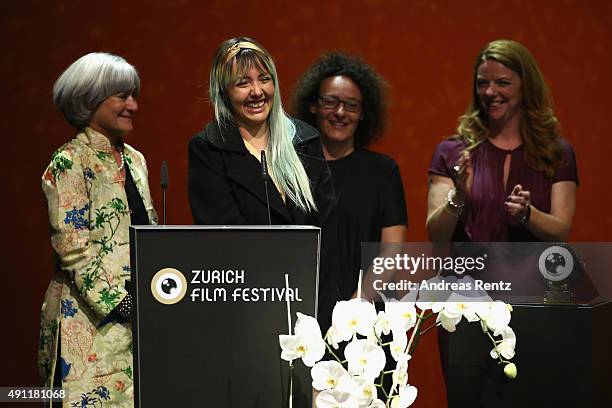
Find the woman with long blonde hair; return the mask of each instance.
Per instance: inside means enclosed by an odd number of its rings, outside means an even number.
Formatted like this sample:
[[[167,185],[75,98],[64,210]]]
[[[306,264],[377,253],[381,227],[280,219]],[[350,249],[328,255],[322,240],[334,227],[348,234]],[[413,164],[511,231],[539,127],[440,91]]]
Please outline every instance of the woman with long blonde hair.
[[[509,40],[498,40],[490,43],[479,53],[474,66],[472,100],[466,112],[459,120],[458,134],[440,143],[436,149],[429,170],[429,184],[427,228],[431,241],[554,241],[568,239],[574,214],[578,181],[576,161],[574,151],[567,141],[561,137],[558,122],[554,114],[550,93],[535,59],[521,43]]]
[[[210,123],[189,142],[189,171],[188,190],[193,217],[196,224],[237,225],[262,225],[273,224],[296,225],[313,225],[322,227],[319,305],[319,314],[323,327],[331,318],[331,308],[339,298],[338,269],[328,263],[334,259],[328,255],[336,243],[333,211],[335,203],[335,195],[329,168],[324,159],[318,132],[311,126],[286,114],[281,101],[277,71],[271,55],[254,39],[239,36],[223,42],[216,52],[210,72],[209,98],[215,112],[215,121]],[[262,175],[262,151],[267,158],[267,169],[270,177],[268,201]],[[271,208],[268,214],[267,200]]]

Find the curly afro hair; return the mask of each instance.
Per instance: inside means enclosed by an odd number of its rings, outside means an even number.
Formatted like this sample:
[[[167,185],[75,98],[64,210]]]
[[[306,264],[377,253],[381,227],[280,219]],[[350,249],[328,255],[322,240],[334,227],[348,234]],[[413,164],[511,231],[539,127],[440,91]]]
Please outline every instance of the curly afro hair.
[[[388,87],[386,82],[374,69],[359,58],[338,52],[331,52],[325,54],[311,66],[307,70],[298,81],[294,95],[294,116],[316,127],[316,116],[310,112],[310,107],[318,102],[320,86],[324,79],[335,76],[347,76],[358,86],[362,95],[362,112],[363,118],[355,131],[354,142],[356,148],[366,147],[381,137],[386,125],[386,118],[387,106],[386,99]]]

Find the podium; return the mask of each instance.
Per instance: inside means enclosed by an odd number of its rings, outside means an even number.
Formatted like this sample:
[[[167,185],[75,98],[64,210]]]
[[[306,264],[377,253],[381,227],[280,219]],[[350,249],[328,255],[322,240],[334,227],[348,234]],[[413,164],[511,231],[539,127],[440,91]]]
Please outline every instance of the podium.
[[[132,281],[135,291],[135,305],[133,323],[135,407],[280,407],[286,405],[289,380],[288,363],[281,360],[278,335],[288,333],[286,297],[291,300],[292,326],[295,322],[295,312],[316,316],[320,238],[320,228],[303,226],[239,226],[133,226],[130,231]],[[293,407],[310,407],[312,398],[310,371],[301,364],[296,364],[292,375]],[[285,288],[285,274],[289,275],[289,292]]]
[[[612,339],[612,301],[603,301],[590,304],[513,304],[512,320],[510,324],[517,336],[516,355],[512,361],[518,366],[518,377],[512,381],[505,377],[501,366],[487,354],[493,346],[478,324],[462,322],[455,333],[440,335],[442,355],[447,359],[445,366],[449,407],[595,407],[612,406],[612,355],[609,350]]]

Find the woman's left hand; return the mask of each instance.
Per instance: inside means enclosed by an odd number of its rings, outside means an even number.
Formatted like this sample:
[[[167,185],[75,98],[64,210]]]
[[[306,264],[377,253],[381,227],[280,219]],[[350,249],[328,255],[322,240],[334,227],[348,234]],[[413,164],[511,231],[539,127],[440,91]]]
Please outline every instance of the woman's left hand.
[[[527,216],[530,210],[530,192],[526,190],[523,190],[522,186],[518,183],[513,189],[511,193],[508,197],[504,204],[507,212],[511,215],[520,220]]]

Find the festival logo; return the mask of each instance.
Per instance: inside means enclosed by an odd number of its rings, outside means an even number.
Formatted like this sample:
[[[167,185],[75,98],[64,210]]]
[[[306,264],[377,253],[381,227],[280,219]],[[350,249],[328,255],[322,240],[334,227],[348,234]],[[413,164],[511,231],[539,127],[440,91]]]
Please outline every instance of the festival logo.
[[[151,290],[154,297],[161,303],[168,305],[178,303],[185,296],[187,289],[187,282],[185,276],[179,270],[172,268],[164,268],[157,272],[153,277],[151,284]]]
[[[572,273],[574,266],[574,259],[569,250],[561,246],[554,245],[548,248],[539,256],[538,267],[540,272],[545,279],[555,282],[560,282],[566,280]]]

